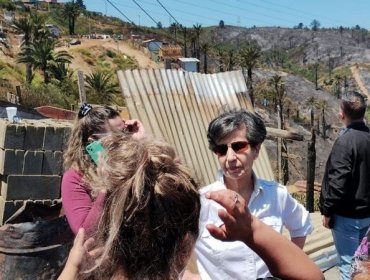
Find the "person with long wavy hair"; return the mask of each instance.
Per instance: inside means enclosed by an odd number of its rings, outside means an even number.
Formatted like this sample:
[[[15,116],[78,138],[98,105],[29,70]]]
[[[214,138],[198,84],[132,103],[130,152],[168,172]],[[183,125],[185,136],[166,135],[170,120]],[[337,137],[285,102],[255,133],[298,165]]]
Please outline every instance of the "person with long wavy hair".
[[[65,172],[62,179],[61,192],[63,206],[67,219],[72,231],[76,234],[79,228],[83,227],[89,235],[92,232],[98,218],[102,212],[106,194],[104,190],[100,192],[94,192],[91,188],[91,182],[96,179],[96,165],[85,149],[88,144],[98,140],[104,135],[111,132],[122,132],[138,138],[143,137],[145,131],[140,121],[136,120],[123,120],[117,111],[107,106],[101,106],[93,107],[87,104],[83,104],[80,109],[67,144],[67,148],[64,154],[64,166]]]
[[[99,160],[97,175],[99,179],[91,185],[93,189],[100,192],[104,189],[107,193],[105,207],[94,237],[96,246],[102,249],[101,256],[95,265],[91,267],[85,267],[90,273],[80,273],[79,278],[92,277],[98,279],[178,279],[188,260],[198,235],[199,226],[200,200],[198,190],[198,186],[192,178],[188,169],[180,163],[173,148],[164,142],[145,139],[137,141],[128,139],[123,135],[116,134],[105,137],[101,140],[104,149]]]
[[[200,231],[199,222],[201,203],[197,185],[191,177],[189,170],[177,159],[173,148],[164,142],[147,139],[137,140],[128,139],[121,135],[111,135],[102,139],[104,150],[99,159],[97,175],[99,179],[92,185],[93,189],[107,191],[106,205],[94,238],[85,239],[84,229],[79,230],[65,267],[58,280],[86,279],[135,280],[184,280],[183,274]],[[324,279],[318,267],[308,258],[306,254],[290,241],[260,221],[250,213],[242,196],[231,190],[222,190],[205,194],[205,199],[210,199],[222,206],[218,214],[224,225],[207,224],[207,228],[212,236],[223,241],[242,241],[262,257],[273,274],[282,279],[307,280]]]

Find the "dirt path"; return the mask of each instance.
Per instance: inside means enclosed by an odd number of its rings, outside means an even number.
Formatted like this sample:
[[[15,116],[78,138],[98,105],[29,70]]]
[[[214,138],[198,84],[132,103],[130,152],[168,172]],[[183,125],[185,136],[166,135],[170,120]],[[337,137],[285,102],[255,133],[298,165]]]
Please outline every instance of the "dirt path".
[[[362,93],[366,95],[369,101],[370,97],[370,94],[368,90],[364,84],[360,76],[360,75],[359,71],[358,66],[355,65],[350,67],[352,74],[356,82]]]
[[[137,61],[139,68],[153,68],[151,69],[163,68],[162,63],[158,64],[151,60],[147,55],[140,51],[130,46],[128,42],[124,41],[115,41],[111,39],[106,40],[98,39],[81,39],[81,45],[70,46],[70,48],[64,47],[58,48],[66,50],[77,48],[84,48],[88,49],[96,46],[100,46],[108,49],[117,50],[133,58]],[[76,57],[73,61],[71,67],[74,69],[79,68],[85,72],[91,72],[87,69],[82,69],[80,68],[87,68],[84,65],[83,60]]]

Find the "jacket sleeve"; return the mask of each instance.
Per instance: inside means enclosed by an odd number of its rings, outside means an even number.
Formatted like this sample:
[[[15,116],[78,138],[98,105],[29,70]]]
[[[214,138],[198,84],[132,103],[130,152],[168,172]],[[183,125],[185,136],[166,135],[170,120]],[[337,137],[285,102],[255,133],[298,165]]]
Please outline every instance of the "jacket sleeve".
[[[90,235],[98,221],[102,213],[105,199],[105,193],[99,193],[95,199],[92,198],[89,191],[82,181],[82,176],[74,170],[69,170],[63,176],[61,189],[62,193],[62,200],[64,211],[71,229],[75,235],[77,233],[79,228],[83,227],[88,235]]]
[[[321,213],[325,216],[329,217],[335,212],[335,208],[338,202],[342,200],[348,192],[348,187],[350,183],[351,179],[352,163],[352,156],[351,149],[349,146],[337,141],[333,147],[327,163],[324,178],[322,184],[320,200],[320,207]]]

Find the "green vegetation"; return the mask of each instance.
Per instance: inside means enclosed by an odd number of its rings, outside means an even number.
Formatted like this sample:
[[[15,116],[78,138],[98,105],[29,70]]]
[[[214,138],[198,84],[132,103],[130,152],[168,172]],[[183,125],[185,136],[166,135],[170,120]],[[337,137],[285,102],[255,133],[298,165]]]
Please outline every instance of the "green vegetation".
[[[370,107],[368,107],[365,114],[365,117],[368,122],[370,122]]]
[[[302,192],[294,192],[296,193],[292,193],[292,197],[294,198],[300,203],[306,207],[306,193]],[[319,199],[320,193],[315,191],[314,194],[314,211],[320,211],[319,208]]]

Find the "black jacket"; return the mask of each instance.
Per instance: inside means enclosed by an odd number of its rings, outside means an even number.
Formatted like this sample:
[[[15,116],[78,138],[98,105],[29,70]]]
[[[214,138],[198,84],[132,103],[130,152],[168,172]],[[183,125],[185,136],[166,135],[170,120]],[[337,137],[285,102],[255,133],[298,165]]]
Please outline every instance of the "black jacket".
[[[328,217],[335,214],[351,218],[365,218],[370,217],[370,129],[362,122],[354,122],[348,126],[346,130],[341,134],[335,142],[327,162],[321,190],[320,203],[320,209],[322,214]]]

